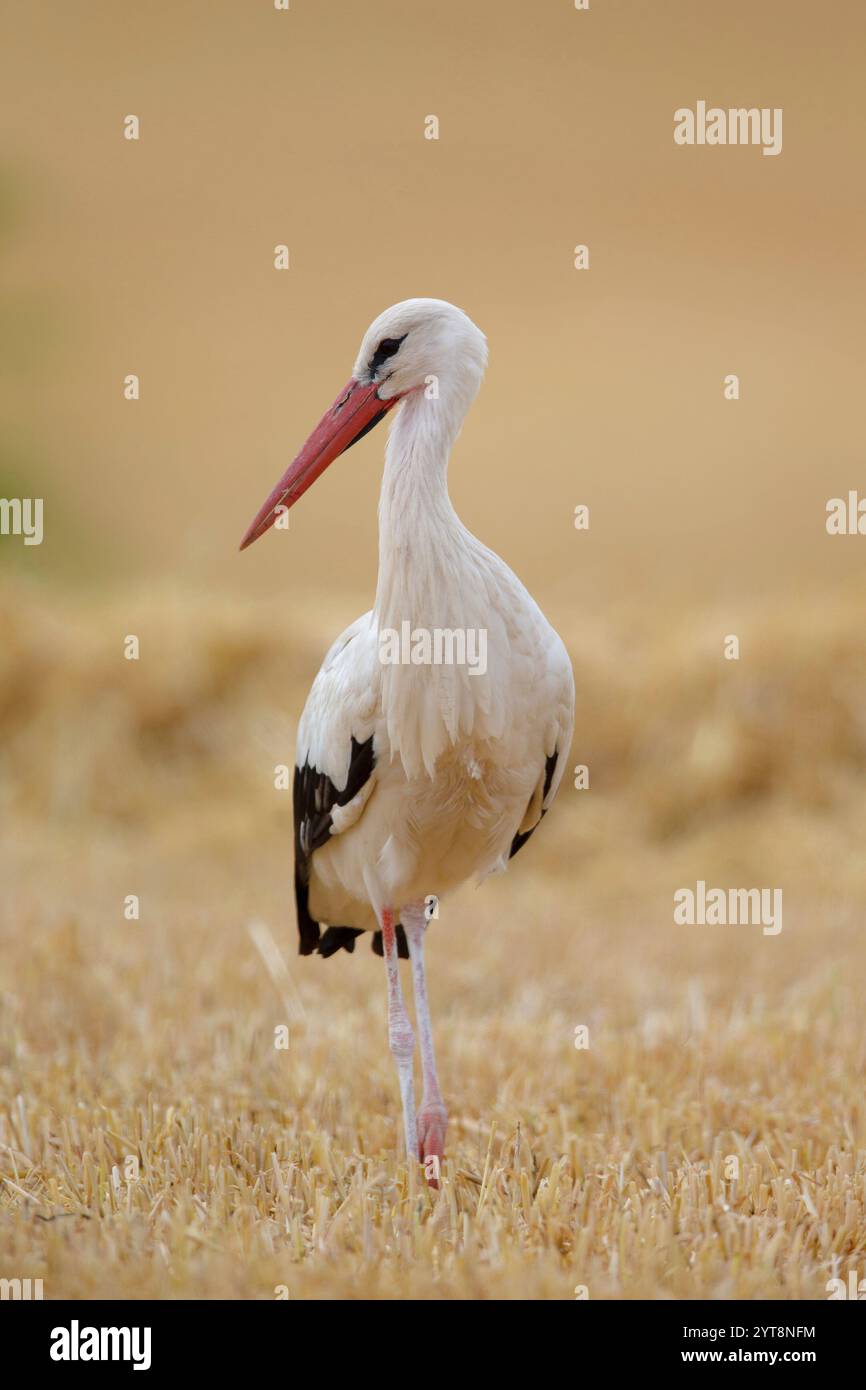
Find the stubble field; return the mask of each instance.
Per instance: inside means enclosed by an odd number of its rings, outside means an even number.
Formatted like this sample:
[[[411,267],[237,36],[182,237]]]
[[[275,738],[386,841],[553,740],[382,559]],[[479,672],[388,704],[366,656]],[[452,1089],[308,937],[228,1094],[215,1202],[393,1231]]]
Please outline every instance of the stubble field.
[[[291,903],[291,795],[273,789],[274,764],[292,761],[293,725],[328,631],[352,614],[324,611],[289,621],[281,608],[139,594],[108,602],[64,598],[25,586],[7,588],[0,613],[3,850],[0,967],[0,1274],[44,1279],[45,1297],[825,1298],[827,1280],[865,1263],[866,1156],[863,903],[866,898],[862,590],[841,590],[813,607],[750,611],[747,660],[724,661],[717,615],[707,610],[639,625],[627,616],[564,633],[575,660],[579,703],[572,763],[591,767],[589,791],[563,784],[556,807],[508,873],[445,902],[428,938],[431,1000],[450,1126],[441,1192],[427,1190],[400,1153],[399,1095],[386,1038],[383,964],[363,941],[352,957],[299,959]],[[675,926],[672,893],[697,882],[783,888],[783,931],[765,936],[759,926]],[[140,635],[141,660],[123,660],[123,637]],[[123,915],[131,894],[139,898],[139,920]],[[273,1046],[280,1026],[289,1026],[288,1050]]]

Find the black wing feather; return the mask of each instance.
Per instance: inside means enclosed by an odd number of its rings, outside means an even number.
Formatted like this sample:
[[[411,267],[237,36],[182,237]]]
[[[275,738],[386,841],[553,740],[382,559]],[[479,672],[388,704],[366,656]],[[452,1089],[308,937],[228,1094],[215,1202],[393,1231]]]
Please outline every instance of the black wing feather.
[[[338,790],[330,778],[307,761],[304,766],[295,768],[293,791],[295,858],[295,890],[301,955],[307,955],[317,951],[326,958],[341,948],[353,952],[358,929],[342,926],[329,926],[323,935],[319,924],[311,915],[309,909],[309,884],[313,852],[329,840],[331,833],[334,808],[347,805],[358,793],[373,773],[375,762],[372,735],[361,744],[352,736],[349,771],[345,789]]]
[[[550,791],[558,759],[558,749],[545,760],[545,774],[542,798],[542,807],[538,822],[527,831],[523,833],[518,833],[514,836],[509,853],[509,859],[515,856],[537,828],[546,813],[546,809],[543,805]]]
[[[313,853],[330,839],[333,807],[347,805],[361,789],[372,774],[375,764],[372,736],[362,744],[352,737],[349,772],[345,789],[339,791],[329,777],[308,762],[295,769],[293,792],[295,843],[295,890],[301,955],[316,953],[328,958],[342,948],[352,953],[362,929],[330,924],[324,932],[309,912],[309,883]],[[542,801],[546,799],[553,781],[559,753],[555,752],[546,759]],[[539,822],[528,831],[515,834],[509,852],[509,859],[518,852],[534,832],[546,812],[542,806]],[[395,932],[399,958],[409,959],[408,944],[403,927],[397,924]],[[379,956],[383,956],[382,933],[376,930],[373,934],[372,949]]]

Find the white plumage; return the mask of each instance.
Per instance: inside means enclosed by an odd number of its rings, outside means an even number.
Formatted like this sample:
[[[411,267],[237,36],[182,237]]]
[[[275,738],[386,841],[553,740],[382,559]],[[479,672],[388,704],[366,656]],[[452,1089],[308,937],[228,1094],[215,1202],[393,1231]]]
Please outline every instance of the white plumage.
[[[440,1159],[445,1112],[436,1080],[423,971],[424,900],[443,897],[467,879],[502,869],[551,804],[566,766],[573,727],[574,689],[570,662],[561,641],[527,591],[503,561],[467,531],[453,509],[447,490],[448,455],[481,381],[487,357],[485,338],[464,313],[444,301],[415,299],[391,307],[366,333],[349,384],[250,526],[245,545],[266,530],[281,499],[289,507],[328,463],[393,407],[397,409],[386,452],[379,512],[379,574],[374,608],[351,625],[331,647],[312,686],[299,726],[295,793],[296,847],[302,951],[353,948],[357,930],[381,930],[389,982],[389,1037],[398,1062],[409,1152],[416,1143],[408,1021],[398,983],[396,924],[402,921],[413,962],[426,1096],[419,1117],[422,1157]],[[391,634],[446,634],[445,650],[465,660],[440,663],[385,661]],[[332,928],[320,940],[318,923]]]
[[[515,836],[533,829],[557,792],[571,738],[574,694],[570,665],[561,641],[513,575],[500,566],[512,583],[502,586],[510,613],[492,610],[488,622],[497,635],[488,645],[488,675],[473,678],[480,688],[476,700],[464,697],[461,723],[452,736],[442,736],[450,693],[447,671],[436,700],[425,701],[423,722],[415,718],[396,681],[384,678],[393,669],[401,677],[407,668],[381,666],[375,610],[355,621],[331,648],[312,686],[299,726],[296,761],[322,770],[340,791],[346,786],[352,736],[361,744],[373,735],[374,772],[350,802],[335,812],[329,842],[312,855],[309,908],[317,921],[376,929],[378,907],[408,904],[434,896],[440,899],[465,881],[504,868]],[[561,751],[547,795],[542,797],[547,759]],[[432,774],[422,762],[425,737],[431,749]]]

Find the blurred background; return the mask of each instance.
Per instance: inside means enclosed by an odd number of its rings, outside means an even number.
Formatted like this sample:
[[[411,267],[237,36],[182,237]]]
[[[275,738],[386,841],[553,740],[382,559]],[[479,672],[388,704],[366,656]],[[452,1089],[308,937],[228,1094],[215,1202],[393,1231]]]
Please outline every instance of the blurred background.
[[[404,2],[255,3],[9,4],[3,17],[0,189],[0,497],[44,497],[45,543],[0,537],[0,813],[2,820],[0,1139],[12,1154],[4,1233],[65,1292],[162,1290],[148,1203],[123,1237],[80,1227],[80,1243],[18,1224],[33,1203],[79,1211],[110,1202],[110,1172],[145,1106],[221,1108],[249,1116],[268,1106],[282,1134],[337,1133],[347,1154],[396,1148],[397,1110],[384,1034],[381,969],[372,956],[294,963],[290,795],[273,790],[274,763],[292,763],[295,722],[324,650],[374,596],[381,431],[337,463],[291,515],[291,526],[239,556],[238,540],[273,483],[349,374],[364,328],[386,304],[420,294],[457,302],[489,336],[490,371],[451,461],[451,495],[464,522],[511,564],[565,638],[575,664],[578,716],[572,762],[589,765],[590,791],[563,784],[556,809],[508,877],[448,903],[429,950],[454,1145],[486,1144],[491,1113],[537,1143],[536,1178],[574,1136],[580,1180],[660,1148],[698,1163],[741,1135],[749,1163],[800,1164],[817,1183],[864,1144],[862,1008],[866,735],[863,538],[827,536],[825,503],[865,484],[862,436],[864,272],[862,57],[866,17],[854,0],[825,9],[803,0],[637,3]],[[843,1220],[784,1214],[753,1192],[771,1251],[758,1268],[737,1265],[744,1296],[816,1291],[831,1263],[866,1249],[861,1178]],[[614,1203],[610,1227],[581,1253],[602,1292],[691,1295],[734,1288],[700,1214],[678,1262],[647,1268],[621,1233],[630,1217]],[[701,878],[722,887],[782,886],[785,929],[673,928],[672,892]],[[676,147],[672,113],[696,104],[784,108],[783,149]],[[270,1246],[238,1264],[178,1238],[172,1276],[184,1292],[255,1293],[270,1276]],[[245,927],[262,918],[291,968],[306,1020],[283,1071],[264,1063],[280,1001]],[[577,1256],[551,1235],[531,1281],[487,1255],[488,1289],[570,1297],[559,1266]],[[300,1259],[311,1291],[340,1297],[355,1276]],[[579,1056],[570,1045],[575,1024],[591,1024],[598,1045]],[[741,660],[723,660],[725,635],[739,635]],[[140,637],[140,661],[123,660],[125,635]],[[123,919],[126,895],[140,895],[140,921]],[[140,376],[141,400],[123,399],[127,374]],[[122,138],[126,115],[140,117],[140,140]],[[590,270],[574,270],[575,245],[589,246]],[[590,507],[590,530],[573,529],[576,505]],[[741,379],[736,403],[722,393],[729,373]],[[451,1291],[475,1288],[463,1264]],[[352,1088],[359,1055],[370,1087]],[[291,269],[272,266],[284,242]]]

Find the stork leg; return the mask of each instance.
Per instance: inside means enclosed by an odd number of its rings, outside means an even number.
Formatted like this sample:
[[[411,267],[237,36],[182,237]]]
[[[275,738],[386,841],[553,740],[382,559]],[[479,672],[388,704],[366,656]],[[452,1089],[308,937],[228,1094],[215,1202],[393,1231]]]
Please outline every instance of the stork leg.
[[[418,1146],[415,1110],[413,1069],[414,1047],[414,1033],[405,1006],[400,981],[393,910],[385,908],[381,913],[382,942],[387,974],[389,1046],[397,1065],[402,1103],[407,1160],[410,1164],[417,1160]]]
[[[423,904],[414,904],[401,910],[401,917],[408,943],[412,967],[417,1026],[419,1031],[423,1081],[422,1103],[417,1118],[419,1145],[419,1156],[424,1165],[428,1180],[432,1186],[438,1187],[439,1167],[444,1150],[447,1116],[437,1077],[424,962],[424,938],[428,923]]]

